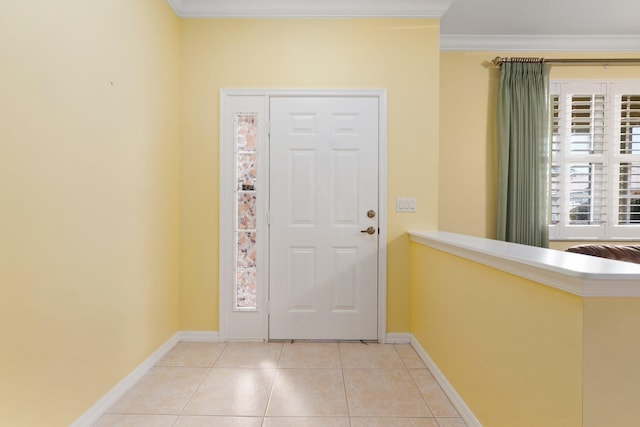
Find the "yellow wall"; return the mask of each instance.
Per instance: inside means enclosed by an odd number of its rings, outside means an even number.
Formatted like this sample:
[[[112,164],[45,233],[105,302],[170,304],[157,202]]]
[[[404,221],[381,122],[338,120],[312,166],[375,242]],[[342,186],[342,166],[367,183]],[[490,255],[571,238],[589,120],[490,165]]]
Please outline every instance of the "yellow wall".
[[[496,99],[499,70],[487,66],[488,62],[497,56],[542,56],[548,58],[633,57],[638,55],[606,53],[602,54],[554,52],[530,52],[442,51],[440,61],[440,197],[438,202],[439,216],[439,230],[492,238],[496,235],[495,216],[497,157],[495,141]],[[556,79],[637,79],[640,74],[640,66],[553,66],[550,77]],[[561,249],[570,246],[552,242],[551,247]]]
[[[489,427],[555,427],[582,427],[582,298],[421,245],[412,243],[412,333],[482,424]]]
[[[0,76],[0,338],[0,426],[60,426],[70,424],[178,330],[179,169],[179,20],[166,2],[155,0],[127,0],[59,1],[39,0],[4,2],[0,16]]]
[[[637,402],[640,395],[640,369],[638,369],[638,356],[640,352],[640,298],[586,298],[584,305],[584,427],[614,426],[619,427],[636,427],[640,418],[640,408]]]
[[[489,53],[442,52],[440,66],[440,164],[444,167],[440,168],[439,230],[484,237],[495,237],[497,157],[495,150],[495,117],[496,103],[493,94],[497,89],[497,74],[482,66],[482,62],[490,58]]]
[[[425,19],[291,19],[186,19],[181,21],[181,282],[181,329],[218,330],[218,184],[219,89],[224,88],[385,88],[388,93],[388,331],[405,332],[409,330],[409,243],[405,231],[412,228],[437,228],[438,178],[438,80],[439,72],[438,21]],[[417,196],[418,214],[395,213],[395,196]]]

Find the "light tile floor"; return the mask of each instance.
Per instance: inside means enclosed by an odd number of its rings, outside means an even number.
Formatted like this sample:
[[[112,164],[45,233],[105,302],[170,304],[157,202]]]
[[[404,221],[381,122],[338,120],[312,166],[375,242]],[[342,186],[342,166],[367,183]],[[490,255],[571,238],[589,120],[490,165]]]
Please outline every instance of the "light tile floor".
[[[410,345],[390,345],[355,343],[270,342],[266,343],[179,343],[144,377],[98,420],[93,427],[326,427],[466,427],[466,425],[414,350]]]

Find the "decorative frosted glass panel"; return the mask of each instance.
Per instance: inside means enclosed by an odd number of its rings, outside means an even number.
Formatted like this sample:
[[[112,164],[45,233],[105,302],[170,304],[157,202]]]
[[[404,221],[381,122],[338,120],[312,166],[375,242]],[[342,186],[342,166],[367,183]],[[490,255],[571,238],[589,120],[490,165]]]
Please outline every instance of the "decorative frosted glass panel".
[[[256,230],[256,195],[253,193],[238,193],[237,208],[238,215],[237,220],[237,228],[241,230]]]
[[[235,263],[236,267],[234,301],[234,309],[239,310],[256,310],[257,306],[257,197],[258,121],[257,114],[239,114],[235,116],[236,172],[236,217],[235,236],[236,250]]]
[[[237,232],[237,267],[241,268],[244,267],[256,267],[256,232]]]
[[[236,156],[238,157],[237,166],[238,190],[249,191],[253,191],[256,189],[257,175],[257,154],[250,154],[240,153]]]
[[[255,114],[251,114],[247,115],[237,115],[237,145],[238,151],[242,151],[257,152],[257,118]]]
[[[236,297],[236,308],[255,309],[256,305],[256,268],[242,268],[237,270],[236,277],[237,288]]]

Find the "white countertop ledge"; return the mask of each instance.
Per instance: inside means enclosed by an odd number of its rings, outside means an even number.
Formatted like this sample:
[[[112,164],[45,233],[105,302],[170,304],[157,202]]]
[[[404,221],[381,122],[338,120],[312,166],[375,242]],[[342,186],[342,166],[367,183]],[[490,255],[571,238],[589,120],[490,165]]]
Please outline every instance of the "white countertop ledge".
[[[409,231],[410,238],[414,242],[458,256],[519,276],[535,281],[560,290],[584,297],[640,297],[640,264],[631,263],[566,252],[511,243],[465,235],[439,231]]]

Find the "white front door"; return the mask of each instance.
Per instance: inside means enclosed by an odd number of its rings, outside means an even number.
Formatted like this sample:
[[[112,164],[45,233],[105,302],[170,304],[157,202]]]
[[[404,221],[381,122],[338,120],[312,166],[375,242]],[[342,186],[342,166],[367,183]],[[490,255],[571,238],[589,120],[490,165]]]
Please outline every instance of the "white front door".
[[[378,285],[379,201],[378,189],[379,99],[374,97],[272,97],[270,101],[270,202],[269,277],[269,339],[355,339],[374,340],[378,338]]]

